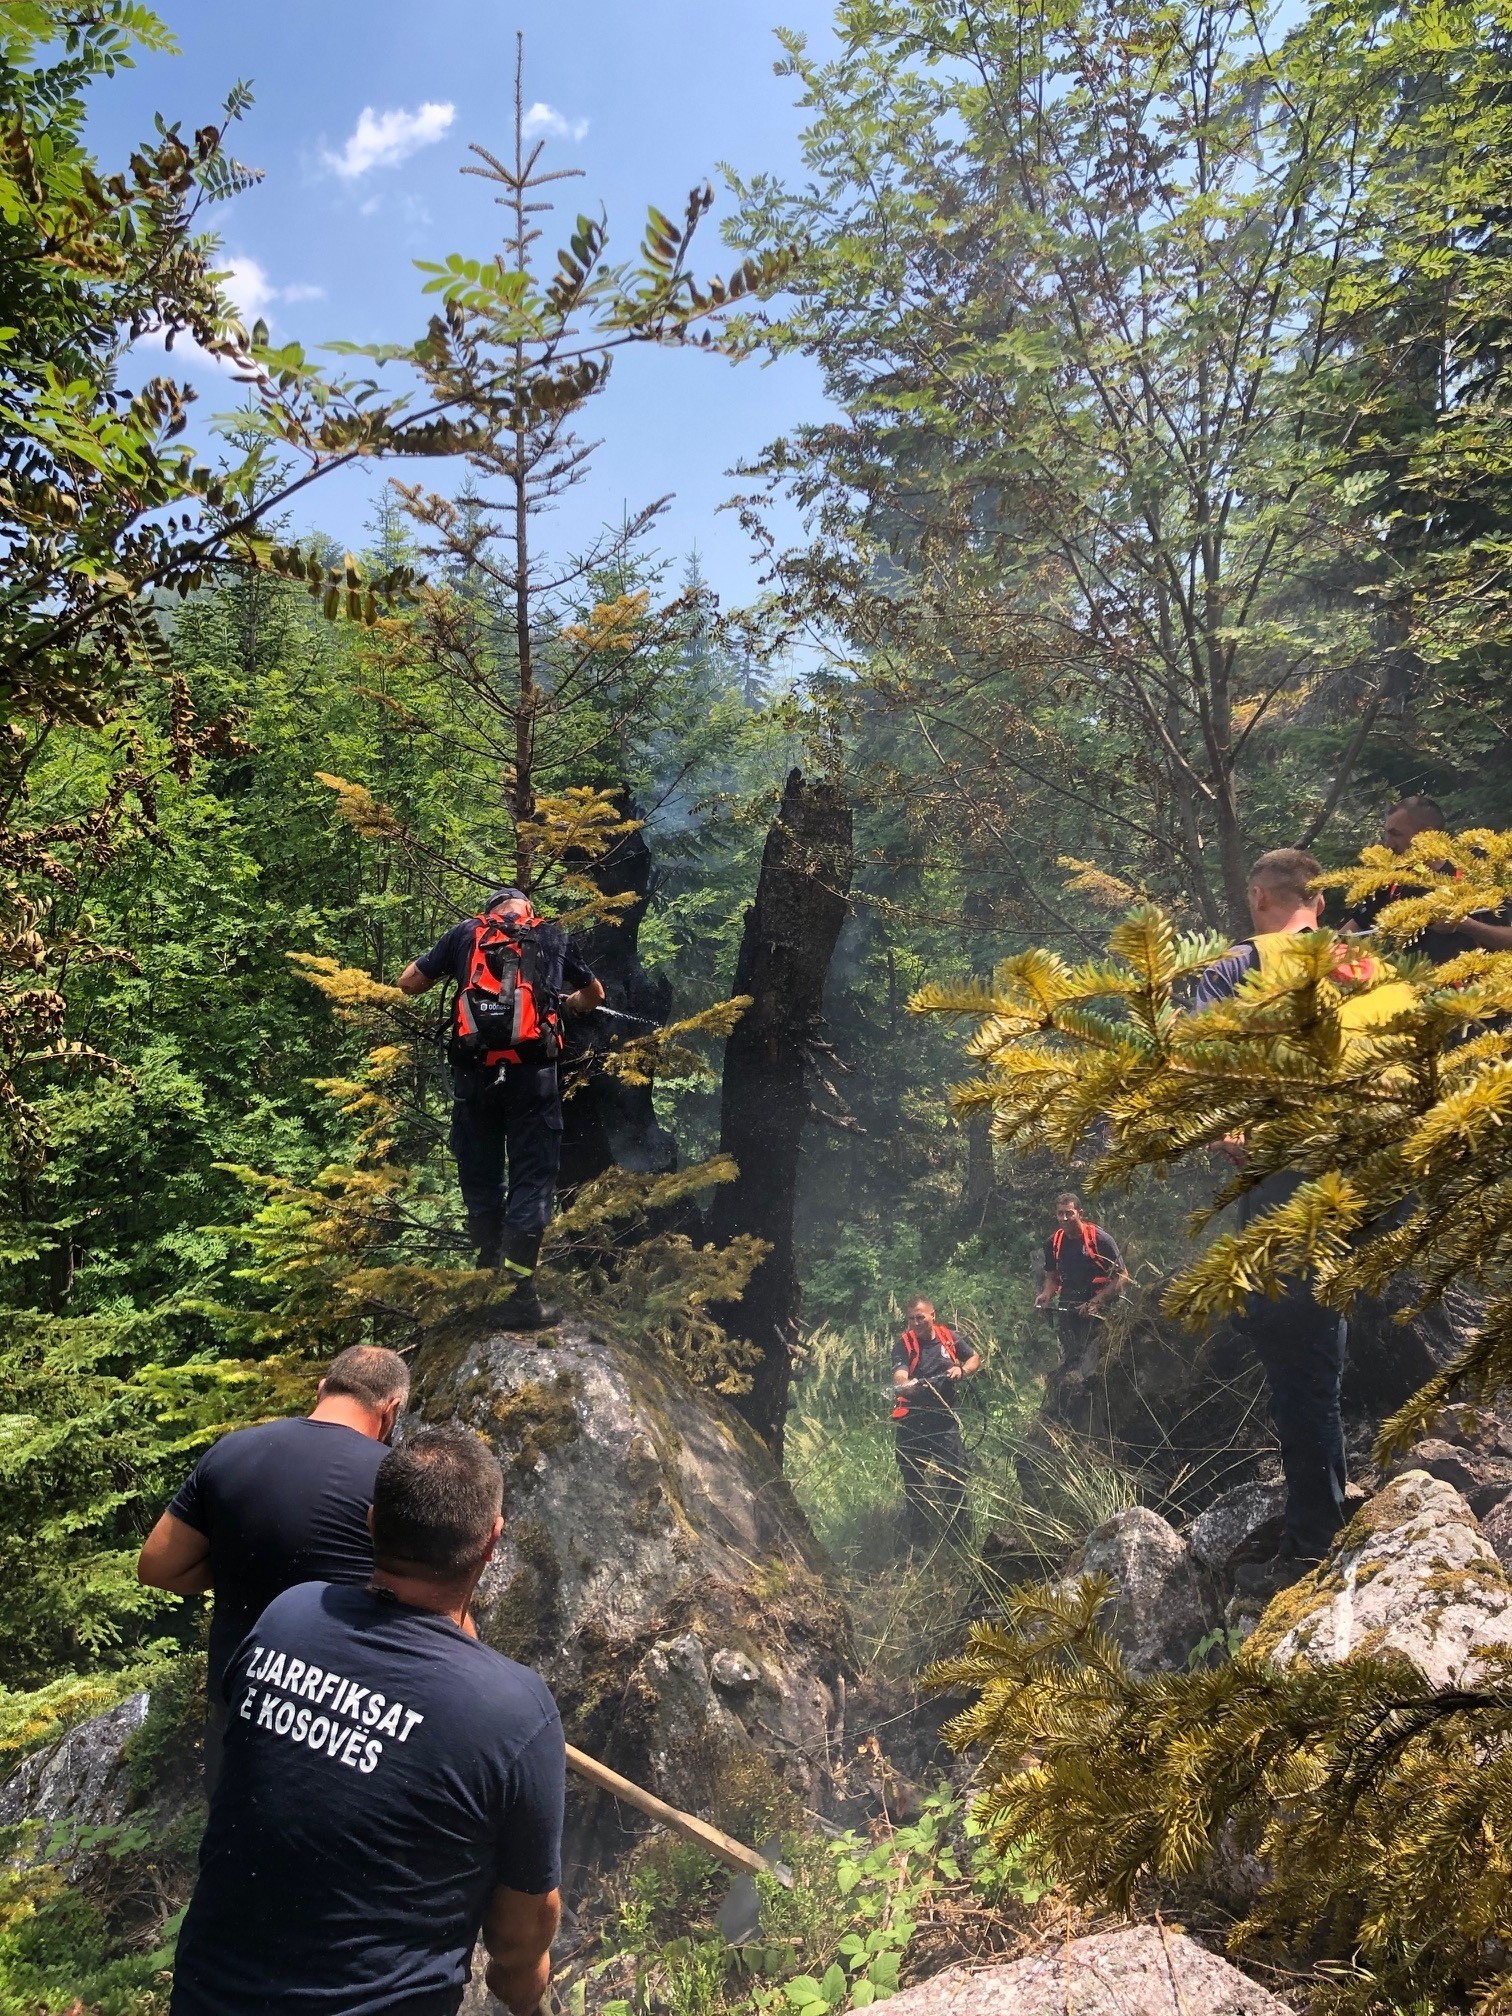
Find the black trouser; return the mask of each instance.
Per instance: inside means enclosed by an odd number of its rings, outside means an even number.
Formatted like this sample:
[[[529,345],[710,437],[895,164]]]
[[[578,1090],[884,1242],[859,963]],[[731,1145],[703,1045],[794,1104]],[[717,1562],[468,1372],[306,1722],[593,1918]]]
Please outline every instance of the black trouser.
[[[502,1212],[504,1223],[515,1233],[541,1233],[551,1219],[561,1148],[562,1118],[554,1068],[506,1073],[503,1086],[487,1085],[455,1100],[449,1142],[456,1161],[461,1194],[469,1216],[484,1219]]]
[[[955,1412],[939,1402],[921,1407],[915,1401],[908,1416],[896,1423],[896,1457],[902,1478],[910,1540],[926,1545],[938,1532],[952,1533],[964,1522],[966,1459]]]
[[[1061,1349],[1062,1369],[1078,1373],[1090,1373],[1097,1368],[1097,1332],[1100,1319],[1080,1313],[1074,1306],[1059,1303],[1056,1313],[1056,1327]]]
[[[1235,1327],[1253,1348],[1265,1373],[1287,1491],[1283,1544],[1284,1550],[1308,1559],[1321,1557],[1344,1522],[1347,1470],[1340,1402],[1347,1337],[1345,1319],[1317,1302],[1306,1280],[1293,1280],[1278,1300],[1252,1294]],[[1243,1202],[1243,1222],[1287,1200],[1304,1179],[1292,1171],[1269,1178]]]

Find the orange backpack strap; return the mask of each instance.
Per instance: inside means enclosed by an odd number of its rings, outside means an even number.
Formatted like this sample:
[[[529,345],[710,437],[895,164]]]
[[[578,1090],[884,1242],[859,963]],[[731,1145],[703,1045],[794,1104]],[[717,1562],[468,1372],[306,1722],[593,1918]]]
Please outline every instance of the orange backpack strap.
[[[916,1334],[910,1327],[902,1333],[901,1341],[904,1347],[907,1363],[907,1370],[911,1378],[916,1371],[920,1356],[920,1345]],[[893,1420],[901,1420],[907,1418],[909,1411],[906,1398],[900,1394],[896,1399],[892,1414]]]
[[[1111,1277],[1109,1263],[1100,1251],[1098,1245],[1099,1228],[1084,1220],[1082,1227],[1084,1253],[1092,1264],[1094,1289],[1107,1285]]]

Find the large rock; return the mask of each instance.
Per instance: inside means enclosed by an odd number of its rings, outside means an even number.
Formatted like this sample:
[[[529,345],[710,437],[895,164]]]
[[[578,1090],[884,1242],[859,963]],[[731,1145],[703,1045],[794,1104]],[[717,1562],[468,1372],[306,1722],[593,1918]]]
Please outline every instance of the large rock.
[[[1512,1457],[1479,1449],[1438,1436],[1417,1442],[1392,1467],[1394,1475],[1418,1469],[1450,1485],[1479,1517],[1489,1513],[1512,1493]]]
[[[1179,1932],[1144,1924],[1064,1942],[1008,1965],[975,1970],[954,1967],[898,1994],[888,2004],[889,2016],[1066,2016],[1069,2010],[1077,2016],[1291,2016],[1288,2007],[1234,1967]]]
[[[1504,1500],[1480,1520],[1483,1535],[1505,1570],[1512,1574],[1512,1500]]]
[[[1096,1528],[1066,1566],[1061,1587],[1070,1588],[1086,1576],[1103,1575],[1113,1585],[1114,1601],[1106,1616],[1107,1625],[1120,1644],[1131,1667],[1141,1673],[1182,1668],[1211,1625],[1208,1606],[1187,1545],[1162,1517],[1145,1507],[1134,1507],[1115,1514]]]
[[[1448,1484],[1421,1471],[1409,1471],[1391,1482],[1364,1506],[1341,1535],[1327,1561],[1269,1605],[1249,1644],[1280,1664],[1299,1657],[1314,1665],[1334,1664],[1359,1654],[1400,1654],[1412,1660],[1435,1686],[1473,1684],[1485,1670],[1482,1648],[1512,1649],[1512,1583],[1465,1501]]]
[[[1184,1530],[1184,1537],[1196,1563],[1223,1584],[1231,1581],[1236,1566],[1274,1554],[1282,1537],[1286,1493],[1284,1484],[1259,1481],[1241,1485],[1224,1492]]]
[[[1386,1298],[1360,1298],[1349,1313],[1343,1404],[1346,1417],[1379,1423],[1396,1410],[1457,1355],[1473,1332],[1481,1312],[1474,1298],[1453,1290],[1440,1302],[1403,1322],[1397,1318],[1413,1304],[1417,1284],[1406,1274],[1394,1280]]]
[[[25,1758],[0,1788],[0,1828],[41,1822],[20,1848],[18,1859],[27,1862],[50,1860],[70,1864],[95,1830],[119,1825],[126,1816],[131,1792],[127,1745],[148,1719],[149,1693],[141,1690],[108,1711],[75,1726],[57,1740]]]
[[[566,1322],[550,1333],[551,1347],[507,1333],[437,1336],[420,1347],[414,1408],[427,1421],[454,1419],[476,1428],[494,1445],[506,1474],[506,1532],[473,1604],[482,1637],[541,1672],[558,1697],[571,1740],[651,1789],[738,1832],[824,1800],[836,1681],[849,1662],[849,1623],[803,1515],[761,1445],[732,1409],[634,1348]],[[592,1805],[578,1816],[579,1835],[601,1830],[613,1813]]]

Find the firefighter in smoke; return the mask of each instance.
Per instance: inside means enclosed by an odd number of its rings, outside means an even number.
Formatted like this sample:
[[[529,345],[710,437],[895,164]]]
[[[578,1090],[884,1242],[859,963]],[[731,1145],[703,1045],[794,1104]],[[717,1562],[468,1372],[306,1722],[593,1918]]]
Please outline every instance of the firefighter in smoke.
[[[948,1327],[938,1322],[932,1302],[918,1295],[909,1303],[907,1324],[892,1352],[896,1456],[903,1483],[910,1545],[928,1546],[938,1532],[950,1537],[960,1530],[964,1520],[966,1460],[955,1403],[960,1381],[979,1370],[981,1358],[969,1345],[961,1345]]]
[[[588,1014],[604,1000],[604,989],[559,927],[539,918],[523,890],[509,886],[491,894],[479,915],[458,921],[432,948],[409,964],[397,983],[405,994],[419,995],[444,978],[455,980],[457,991],[448,1054],[455,1089],[450,1141],[479,1267],[506,1271],[513,1290],[499,1312],[504,1321],[537,1328],[544,1319],[533,1279],[542,1239],[551,1216],[561,1148],[562,1117],[558,1069],[565,1013]]]
[[[1061,1347],[1061,1372],[1077,1380],[1089,1376],[1096,1368],[1098,1349],[1098,1325],[1104,1305],[1116,1296],[1128,1276],[1116,1243],[1107,1231],[1084,1217],[1078,1196],[1067,1191],[1055,1200],[1056,1228],[1043,1247],[1044,1278],[1034,1306],[1045,1310],[1055,1303],[1057,1331]]]

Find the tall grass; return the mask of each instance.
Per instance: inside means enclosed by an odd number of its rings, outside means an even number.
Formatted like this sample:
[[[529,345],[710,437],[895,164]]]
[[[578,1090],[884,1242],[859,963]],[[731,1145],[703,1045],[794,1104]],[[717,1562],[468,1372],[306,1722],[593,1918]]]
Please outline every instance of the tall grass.
[[[908,1552],[891,1414],[891,1352],[903,1315],[894,1308],[894,1329],[822,1327],[808,1341],[786,1433],[786,1468],[790,1483],[849,1589],[864,1665],[903,1675],[957,1643],[963,1622],[993,1608],[999,1577],[981,1561],[981,1544],[992,1535],[995,1555],[1025,1564],[1013,1573],[1050,1573],[1101,1520],[1139,1500],[1135,1479],[1071,1432],[1037,1420],[1046,1369],[1056,1354],[1050,1329],[1005,1349],[980,1310],[953,1311],[949,1318],[959,1337],[980,1352],[984,1367],[961,1391],[961,1426],[968,1457],[967,1503],[970,1540],[938,1543],[928,1554]]]

